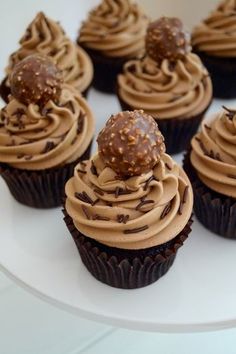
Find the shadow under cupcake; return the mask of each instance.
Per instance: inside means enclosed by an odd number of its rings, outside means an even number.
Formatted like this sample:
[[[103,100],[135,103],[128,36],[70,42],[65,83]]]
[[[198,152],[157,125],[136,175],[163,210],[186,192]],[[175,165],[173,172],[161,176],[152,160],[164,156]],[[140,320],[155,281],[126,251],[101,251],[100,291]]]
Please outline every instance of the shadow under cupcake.
[[[187,148],[193,135],[197,130],[202,119],[212,100],[212,84],[208,73],[198,56],[191,53],[190,36],[184,29],[180,19],[163,17],[149,25],[146,36],[146,54],[144,58],[137,60],[132,60],[126,63],[123,68],[123,73],[118,76],[118,82],[117,93],[122,109],[127,110],[138,109],[142,109],[147,113],[153,116],[157,121],[160,129],[164,135],[167,152],[172,154],[181,152]]]
[[[112,116],[98,136],[98,152],[90,160],[79,163],[74,170],[74,176],[66,183],[65,222],[78,248],[82,261],[88,270],[96,279],[113,287],[129,289],[144,287],[154,282],[166,273],[173,263],[177,252],[190,232],[193,197],[191,186],[188,178],[180,166],[176,164],[170,156],[165,153],[165,147],[162,136],[154,119],[142,111],[125,111]]]
[[[92,113],[85,100],[76,91],[73,87],[62,83],[62,74],[49,58],[39,55],[33,55],[24,59],[15,66],[10,79],[12,95],[9,99],[9,103],[0,111],[0,174],[7,184],[11,193],[15,199],[26,205],[38,208],[48,208],[61,205],[64,194],[64,186],[66,182],[73,174],[75,165],[82,159],[89,158],[92,139],[94,132],[94,119]]]

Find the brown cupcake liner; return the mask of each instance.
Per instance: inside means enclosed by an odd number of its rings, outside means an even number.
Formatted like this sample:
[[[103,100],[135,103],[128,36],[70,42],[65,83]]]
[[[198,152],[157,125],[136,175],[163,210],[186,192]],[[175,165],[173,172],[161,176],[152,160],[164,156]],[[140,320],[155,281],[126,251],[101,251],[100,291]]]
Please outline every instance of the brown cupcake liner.
[[[41,208],[53,208],[62,205],[63,199],[65,196],[64,186],[68,179],[73,176],[74,169],[78,162],[89,159],[92,142],[91,142],[84,154],[77,160],[71,163],[58,168],[47,169],[38,171],[22,170],[12,167],[4,163],[0,163],[0,174],[5,181],[13,197],[19,202],[30,207]]]
[[[102,55],[99,51],[93,50],[87,47],[80,43],[78,43],[87,53],[90,57],[93,63],[94,67],[94,75],[92,84],[94,88],[102,92],[107,93],[115,93],[117,79],[117,75],[122,72],[122,68],[126,61],[132,58],[112,58]]]
[[[216,98],[230,99],[236,97],[236,87],[235,83],[236,73],[236,58],[218,57],[207,55],[206,53],[199,51],[194,47],[193,50],[200,58],[206,67],[211,76],[212,81],[213,85],[213,96]]]
[[[5,77],[2,81],[0,85],[0,95],[3,100],[7,103],[9,102],[8,97],[11,93],[10,87],[6,85],[7,77]],[[91,87],[91,83],[81,94],[83,97],[87,98],[89,91]]]
[[[183,244],[191,230],[192,219],[190,219],[182,231],[172,240],[164,244],[147,249],[139,250],[128,250],[109,247],[98,242],[80,233],[75,227],[72,219],[64,208],[63,212],[65,216],[64,220],[72,236],[77,247],[83,263],[89,272],[99,281],[113,287],[125,289],[132,289],[144,287],[156,281],[166,273],[172,265],[176,256],[177,251]]]
[[[193,116],[186,119],[179,118],[163,119],[159,119],[154,117],[158,124],[159,128],[165,139],[166,150],[168,154],[176,154],[181,152],[189,148],[191,139],[197,131],[200,124],[205,114],[211,103],[211,101],[206,109],[198,115]],[[118,96],[122,110],[131,110],[135,109],[122,100],[118,94]]]
[[[194,168],[191,163],[190,158],[190,150],[184,157],[183,165],[184,169],[188,175],[190,180],[192,184],[194,195],[194,211],[196,216],[201,223],[208,229],[216,234],[226,238],[232,239],[236,239],[236,199],[232,198],[216,192],[212,190],[203,183],[199,178]]]

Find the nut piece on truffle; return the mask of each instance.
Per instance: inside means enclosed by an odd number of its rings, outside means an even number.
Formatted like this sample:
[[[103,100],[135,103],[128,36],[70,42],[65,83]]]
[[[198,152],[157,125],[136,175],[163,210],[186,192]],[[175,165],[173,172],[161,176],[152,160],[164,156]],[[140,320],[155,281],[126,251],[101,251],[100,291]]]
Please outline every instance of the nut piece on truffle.
[[[191,50],[190,38],[190,34],[184,30],[182,22],[177,18],[173,18],[163,17],[158,20],[151,23],[148,27],[146,37],[146,50],[148,55],[154,60],[159,63],[164,59],[168,59],[173,62],[179,59],[183,59]]]
[[[11,92],[14,97],[22,103],[27,104],[33,103],[42,106],[46,104],[50,99],[55,100],[59,98],[61,92],[62,76],[61,72],[49,58],[45,56],[39,54],[35,54],[27,57],[15,65],[15,66],[10,77]]]
[[[159,161],[161,156],[165,151],[164,139],[155,120],[149,115],[145,114],[143,110],[136,110],[134,111],[125,111],[112,116],[107,122],[106,125],[99,134],[97,140],[99,153],[105,164],[116,172],[120,176],[125,177],[148,173]]]

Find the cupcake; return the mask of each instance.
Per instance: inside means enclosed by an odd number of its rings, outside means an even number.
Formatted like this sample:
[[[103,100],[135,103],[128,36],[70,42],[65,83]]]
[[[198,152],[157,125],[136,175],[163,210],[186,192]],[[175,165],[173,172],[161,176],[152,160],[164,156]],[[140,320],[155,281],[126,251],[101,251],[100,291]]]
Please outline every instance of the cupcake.
[[[112,116],[98,136],[98,152],[90,160],[79,163],[74,170],[74,176],[66,183],[65,222],[78,248],[82,261],[92,275],[102,282],[114,287],[129,289],[143,287],[152,283],[165,274],[173,263],[178,249],[187,237],[190,231],[193,196],[190,182],[181,167],[176,164],[170,156],[165,153],[164,140],[154,119],[142,111],[122,112]]]
[[[29,56],[16,64],[10,77],[11,91],[12,95],[9,96],[9,103],[0,111],[0,173],[16,200],[26,205],[39,208],[46,208],[60,206],[64,193],[64,184],[73,174],[74,166],[81,160],[89,158],[91,144],[94,132],[94,118],[87,103],[77,91],[71,86],[62,82],[62,74],[50,59],[37,54]]]
[[[128,60],[135,58],[142,57],[144,53],[144,41],[148,20],[142,9],[130,0],[102,0],[101,4],[90,12],[87,20],[83,23],[79,33],[78,42],[87,52],[92,59],[95,69],[93,84],[95,88],[103,92],[112,93],[115,89],[117,74],[121,72],[123,64]]]
[[[7,98],[10,93],[10,83],[9,78],[15,65],[20,61],[29,55],[37,53],[49,56],[62,72],[65,83],[67,83],[86,96],[88,90],[92,80],[93,74],[93,67],[90,59],[83,49],[72,42],[66,35],[59,23],[47,18],[44,13],[40,12],[30,24],[20,42],[20,48],[10,56],[8,65],[6,69],[6,76],[1,85],[0,92],[3,99],[7,102]]]
[[[213,232],[224,237],[229,238],[236,239],[236,138],[236,110],[230,109],[224,107],[224,111],[216,115],[210,124],[202,124],[201,132],[196,135],[192,140],[192,147],[184,162],[185,169],[189,176],[193,186],[194,196],[195,199],[194,208],[195,213],[201,223],[207,228]]]
[[[130,61],[125,64],[123,69],[123,73],[118,76],[118,87],[117,92],[121,105],[122,109],[144,109],[145,112],[153,116],[157,121],[160,129],[165,137],[166,148],[168,153],[177,153],[182,151],[187,148],[203,117],[212,100],[212,87],[211,80],[207,71],[199,58],[196,54],[191,53],[190,39],[188,33],[183,29],[183,25],[179,19],[163,17],[149,25],[146,36],[146,54],[144,58]]]
[[[236,97],[236,88],[235,84],[236,70],[236,2],[233,0],[226,0],[218,6],[218,8],[214,11],[198,26],[193,30],[192,37],[192,43],[194,52],[198,54],[207,68],[212,78],[213,86],[213,91],[214,97],[221,98],[232,98]]]

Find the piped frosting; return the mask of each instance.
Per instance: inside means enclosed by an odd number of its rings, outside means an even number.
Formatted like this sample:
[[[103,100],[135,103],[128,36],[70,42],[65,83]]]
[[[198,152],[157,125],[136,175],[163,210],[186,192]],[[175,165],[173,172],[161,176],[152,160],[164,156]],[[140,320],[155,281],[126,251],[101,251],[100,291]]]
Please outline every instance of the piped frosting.
[[[129,0],[103,0],[100,5],[90,12],[87,20],[82,25],[77,43],[80,43],[86,47],[100,52],[104,55],[110,57],[118,58],[122,57],[133,58],[141,56],[144,54],[145,41],[145,36],[148,20],[142,9],[138,5],[133,3]]]
[[[221,113],[217,114],[214,120],[209,124],[202,123],[202,129],[192,140],[191,162],[203,183],[213,190],[224,195],[234,198],[236,198],[236,110],[226,109]]]
[[[192,43],[195,48],[199,51],[204,52],[212,56],[223,57],[236,57],[236,0],[226,0],[219,5],[217,9],[212,12],[204,21],[193,30],[192,37]]]
[[[11,96],[8,104],[1,110],[0,121],[0,162],[6,163],[18,169],[35,170],[39,170],[56,167],[75,161],[84,153],[92,139],[94,132],[94,120],[93,115],[85,100],[79,95],[75,89],[68,85],[64,84],[58,102],[49,100],[45,106],[40,107],[36,104],[25,105]]]
[[[69,180],[66,186],[66,210],[73,220],[75,227],[85,235],[109,246],[127,249],[140,249],[147,248],[167,242],[179,234],[187,223],[191,215],[193,201],[192,192],[189,180],[181,168],[165,153],[159,164],[148,173],[123,180],[117,179],[116,173],[110,168],[105,166],[99,155],[95,155],[91,161],[86,161],[80,164],[75,168],[74,177]]]
[[[90,59],[83,49],[80,47],[75,45],[65,34],[60,24],[46,17],[44,13],[40,12],[27,28],[26,32],[20,41],[20,48],[10,56],[9,63],[6,69],[7,76],[9,76],[13,69],[14,65],[29,55],[37,53],[49,56],[63,73],[64,81],[72,86],[81,92],[85,91],[91,83],[93,75],[93,67]],[[9,86],[9,81],[7,81],[7,85]]]

